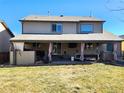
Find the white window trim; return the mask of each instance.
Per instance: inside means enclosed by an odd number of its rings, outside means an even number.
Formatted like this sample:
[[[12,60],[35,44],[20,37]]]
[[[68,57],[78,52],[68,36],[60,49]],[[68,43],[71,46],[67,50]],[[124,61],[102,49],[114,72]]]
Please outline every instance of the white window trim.
[[[55,33],[62,33],[63,31],[63,24],[62,23],[52,23],[53,26],[53,24],[56,24],[54,25],[61,26],[62,30],[61,28],[61,32],[57,32],[58,31],[58,27],[57,28],[57,30],[55,31],[54,32],[52,26],[51,27],[52,28],[52,32]]]

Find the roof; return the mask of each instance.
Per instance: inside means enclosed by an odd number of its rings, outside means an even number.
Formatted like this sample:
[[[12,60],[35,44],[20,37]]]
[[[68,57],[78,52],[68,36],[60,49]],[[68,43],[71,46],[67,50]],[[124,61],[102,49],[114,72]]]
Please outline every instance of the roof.
[[[124,40],[124,35],[123,35],[118,36]]]
[[[6,29],[9,34],[13,37],[14,37],[14,35],[8,27],[6,23],[2,20],[0,20],[0,22]]]
[[[39,35],[33,34],[23,34],[15,37],[10,40],[13,41],[121,41],[122,39],[115,35],[114,35],[111,33],[104,31],[104,33],[98,33],[84,34],[68,34],[54,35],[41,35],[37,34]]]
[[[94,17],[90,17],[86,16],[87,17],[83,16],[45,16],[31,15],[33,16],[28,16],[21,19],[20,21],[58,21],[62,22],[60,21],[67,22],[74,22],[87,21],[94,21],[97,22],[95,21],[102,22],[106,22],[104,20],[98,19]]]

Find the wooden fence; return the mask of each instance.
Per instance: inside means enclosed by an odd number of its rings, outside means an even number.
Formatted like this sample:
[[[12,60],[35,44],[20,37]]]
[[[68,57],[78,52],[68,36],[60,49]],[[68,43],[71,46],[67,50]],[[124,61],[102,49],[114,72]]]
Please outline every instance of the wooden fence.
[[[0,64],[7,63],[9,62],[9,52],[4,52],[0,53]]]

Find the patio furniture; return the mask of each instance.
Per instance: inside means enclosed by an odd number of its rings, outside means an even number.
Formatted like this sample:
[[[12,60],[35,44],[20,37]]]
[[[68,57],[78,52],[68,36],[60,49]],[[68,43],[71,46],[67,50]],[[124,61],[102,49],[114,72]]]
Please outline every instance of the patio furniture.
[[[71,56],[71,61],[74,61],[74,56]]]
[[[98,59],[98,55],[94,54],[86,54],[88,55],[84,55],[84,60],[91,61],[99,60]],[[81,55],[75,55],[74,58],[74,60],[79,61],[81,61]]]

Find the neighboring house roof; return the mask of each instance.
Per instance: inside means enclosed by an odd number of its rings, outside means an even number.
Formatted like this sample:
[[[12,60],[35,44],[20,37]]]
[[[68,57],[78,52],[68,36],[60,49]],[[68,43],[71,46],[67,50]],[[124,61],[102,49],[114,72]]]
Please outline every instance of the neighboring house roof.
[[[124,40],[124,35],[123,35],[118,36]]]
[[[79,16],[45,16],[31,15],[33,16],[28,16],[21,19],[20,21],[55,21],[60,22],[58,21],[62,22],[60,21],[70,22],[74,22],[87,21],[88,22],[89,21],[93,21],[98,22],[96,21],[101,22],[106,22],[104,20],[98,19],[94,17],[85,17],[81,16],[83,17]]]
[[[6,23],[2,20],[0,20],[0,23],[4,26],[6,30],[11,36],[12,37],[14,37],[14,35],[8,27]]]
[[[112,33],[104,31],[103,33],[98,33],[84,34],[68,34],[54,35],[43,35],[29,34],[25,34],[17,36],[11,39],[11,41],[121,41],[122,39],[117,36],[112,34]]]

